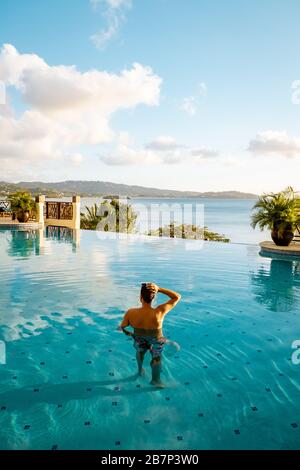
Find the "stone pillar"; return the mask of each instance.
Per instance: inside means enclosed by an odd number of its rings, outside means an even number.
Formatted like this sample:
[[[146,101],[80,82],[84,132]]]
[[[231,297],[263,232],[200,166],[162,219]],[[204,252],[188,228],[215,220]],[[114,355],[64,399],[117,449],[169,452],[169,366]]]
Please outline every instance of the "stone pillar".
[[[37,234],[37,242],[38,246],[37,247],[37,251],[39,255],[43,255],[44,253],[45,245],[44,228],[44,227],[40,229],[36,232]]]
[[[44,213],[45,197],[44,195],[40,195],[36,197],[36,219],[37,223],[42,224],[44,227]]]
[[[80,229],[73,229],[72,232],[73,241],[72,242],[73,250],[75,253],[78,249],[80,245],[80,241],[81,233]]]
[[[73,196],[72,201],[73,209],[73,213],[72,228],[75,229],[80,229],[80,196]]]

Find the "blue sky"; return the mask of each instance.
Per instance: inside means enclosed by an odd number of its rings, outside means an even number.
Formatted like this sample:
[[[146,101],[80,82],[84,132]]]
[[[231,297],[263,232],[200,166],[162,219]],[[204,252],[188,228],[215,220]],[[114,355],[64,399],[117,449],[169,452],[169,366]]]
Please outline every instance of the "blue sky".
[[[78,179],[93,179],[178,189],[262,191],[279,190],[288,185],[293,185],[300,190],[298,179],[300,168],[300,108],[298,91],[300,76],[298,53],[300,42],[299,16],[300,4],[298,0],[111,0],[25,0],[0,0],[0,45],[9,44],[17,50],[17,57],[11,49],[0,57],[0,80],[5,83],[9,105],[0,105],[0,121],[2,173],[0,180],[40,179],[45,180]],[[103,109],[100,94],[94,103],[67,109],[70,103],[64,103],[62,109],[55,99],[69,80],[72,87],[83,95],[94,79],[83,79],[79,75],[92,70],[107,72],[109,84],[105,92],[107,102]],[[134,63],[151,68],[149,82],[136,78],[139,72],[133,72],[130,84],[123,77],[120,91],[114,96],[114,76],[121,76],[124,69],[131,70]],[[52,78],[43,84],[43,65],[35,63],[33,68],[30,53],[46,63]],[[41,129],[29,138],[24,130],[43,126],[50,129],[47,142]],[[56,81],[54,65],[67,67],[75,65],[78,73],[75,78],[70,71],[60,71]],[[53,97],[53,104],[45,106],[43,93]],[[12,80],[12,70],[20,70],[21,63],[23,72]],[[98,77],[98,90],[102,89],[104,77]],[[130,100],[122,99],[127,92],[133,94]],[[21,141],[20,147],[16,148],[15,141]],[[85,129],[89,126],[93,127],[90,133]],[[40,77],[38,86],[34,77]]]

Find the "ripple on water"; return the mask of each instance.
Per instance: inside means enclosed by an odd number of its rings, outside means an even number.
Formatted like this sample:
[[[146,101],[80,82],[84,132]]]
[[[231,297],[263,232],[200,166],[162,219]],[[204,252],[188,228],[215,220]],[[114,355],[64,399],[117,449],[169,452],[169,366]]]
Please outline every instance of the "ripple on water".
[[[54,239],[46,239],[44,255],[14,247],[11,236],[0,237],[0,309],[2,313],[1,339],[7,340],[7,363],[0,368],[0,448],[48,449],[93,448],[97,449],[182,448],[297,448],[299,439],[299,425],[300,394],[299,370],[291,362],[291,345],[299,328],[299,272],[294,265],[274,264],[274,260],[258,258],[256,248],[248,250],[246,246],[207,244],[200,251],[189,251],[182,242],[159,241],[150,243],[100,240],[92,233],[84,232],[79,251],[74,250],[71,243],[59,243]],[[156,390],[148,384],[150,380],[149,353],[145,359],[146,377],[136,378],[135,352],[132,341],[115,331],[125,309],[138,301],[138,284],[146,279],[182,292],[182,301],[166,318],[166,336],[181,346],[179,351],[166,347],[162,377],[167,386],[165,390]]]

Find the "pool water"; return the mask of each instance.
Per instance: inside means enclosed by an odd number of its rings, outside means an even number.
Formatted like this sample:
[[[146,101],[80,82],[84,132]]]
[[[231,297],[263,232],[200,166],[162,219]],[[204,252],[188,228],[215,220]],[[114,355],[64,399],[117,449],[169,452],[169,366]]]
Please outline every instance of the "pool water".
[[[207,242],[192,249],[185,241],[133,238],[129,240],[99,239],[94,232],[81,231],[80,240],[67,231],[48,231],[44,234],[0,231],[0,307],[1,319],[0,338],[6,346],[6,364],[0,364],[0,449],[297,449],[300,443],[300,365],[294,364],[292,342],[300,338],[300,261],[262,258],[256,246]],[[150,357],[146,356],[147,377],[136,378],[135,352],[131,340],[116,330],[126,307],[138,304],[139,284],[144,281],[152,281],[181,292],[183,301],[165,318],[164,335],[181,346],[180,352],[171,346],[166,346],[162,377],[167,388],[158,391],[150,385]]]

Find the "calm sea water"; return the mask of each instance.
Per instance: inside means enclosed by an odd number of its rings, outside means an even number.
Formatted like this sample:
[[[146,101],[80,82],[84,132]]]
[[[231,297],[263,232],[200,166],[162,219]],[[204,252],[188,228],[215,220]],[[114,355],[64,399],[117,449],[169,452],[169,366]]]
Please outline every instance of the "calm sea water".
[[[269,232],[261,232],[257,229],[253,230],[250,225],[251,213],[256,200],[226,199],[210,199],[206,198],[198,199],[185,198],[181,199],[174,199],[142,198],[140,199],[131,199],[130,203],[139,210],[142,206],[153,207],[151,222],[152,229],[156,229],[160,226],[159,219],[159,211],[155,208],[159,206],[165,220],[167,220],[167,216],[169,211],[173,205],[190,206],[203,205],[204,223],[209,229],[225,235],[230,238],[231,242],[238,243],[248,243],[255,244],[263,240],[270,239]],[[139,228],[142,233],[147,232],[149,227],[147,213],[148,212],[141,210],[138,218]],[[96,202],[100,203],[100,198],[82,198],[82,206],[90,206]],[[185,211],[185,223],[192,223],[192,211],[188,207]],[[176,221],[181,222],[177,217]]]

